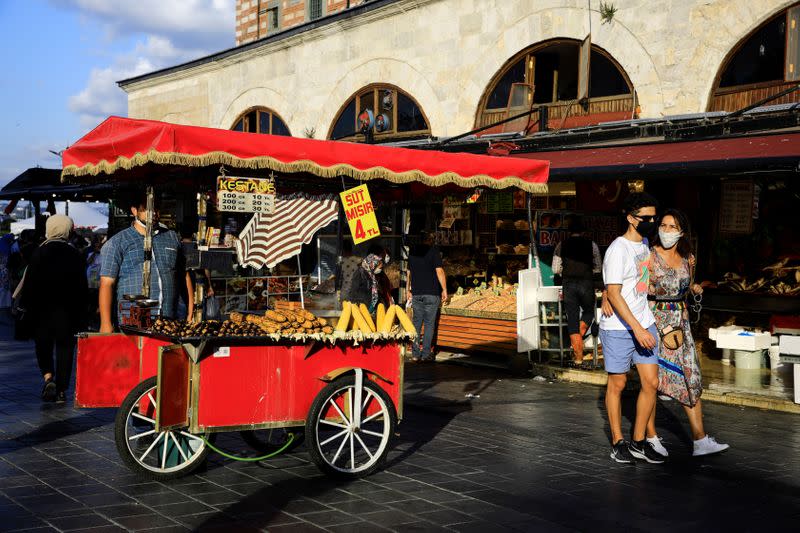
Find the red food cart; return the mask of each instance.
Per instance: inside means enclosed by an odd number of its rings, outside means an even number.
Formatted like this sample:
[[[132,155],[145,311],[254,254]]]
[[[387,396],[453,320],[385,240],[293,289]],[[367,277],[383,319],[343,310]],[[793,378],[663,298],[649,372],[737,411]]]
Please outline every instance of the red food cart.
[[[199,466],[209,451],[209,436],[214,432],[298,428],[304,433],[312,459],[326,473],[358,477],[375,471],[384,462],[395,427],[402,415],[403,359],[408,334],[316,337],[173,337],[137,327],[124,327],[120,334],[83,334],[78,343],[76,394],[77,407],[119,407],[114,434],[120,455],[130,469],[154,479],[164,480],[187,474]],[[223,164],[233,168],[280,172],[284,180],[347,177],[363,181],[377,179],[398,183],[418,182],[430,186],[489,187],[494,188],[517,187],[530,192],[540,191],[547,179],[548,163],[532,160],[437,152],[263,135],[111,117],[63,152],[63,180],[72,182],[136,180],[151,185],[180,176],[209,176],[209,170]],[[290,436],[282,448],[293,442]]]

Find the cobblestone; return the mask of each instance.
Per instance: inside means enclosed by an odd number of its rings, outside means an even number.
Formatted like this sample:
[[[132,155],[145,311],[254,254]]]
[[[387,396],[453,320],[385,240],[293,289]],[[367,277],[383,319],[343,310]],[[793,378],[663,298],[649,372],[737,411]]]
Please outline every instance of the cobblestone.
[[[659,405],[657,425],[672,455],[665,465],[620,466],[609,460],[602,388],[579,384],[540,382],[514,378],[499,371],[448,365],[409,366],[406,372],[405,415],[384,470],[368,478],[348,483],[329,480],[315,470],[303,446],[280,460],[259,464],[238,463],[212,455],[205,470],[168,484],[142,481],[123,466],[113,443],[114,409],[79,410],[67,405],[43,404],[39,401],[40,381],[31,344],[0,341],[0,531],[178,531],[219,529],[229,531],[512,531],[631,530],[759,529],[768,525],[791,527],[800,519],[800,416],[715,404],[705,405],[708,431],[733,447],[721,456],[693,460],[686,419],[674,401]],[[217,445],[240,453],[248,449],[237,433],[220,436]],[[632,424],[634,396],[625,396],[624,414],[626,429]],[[470,391],[481,398],[465,398]]]

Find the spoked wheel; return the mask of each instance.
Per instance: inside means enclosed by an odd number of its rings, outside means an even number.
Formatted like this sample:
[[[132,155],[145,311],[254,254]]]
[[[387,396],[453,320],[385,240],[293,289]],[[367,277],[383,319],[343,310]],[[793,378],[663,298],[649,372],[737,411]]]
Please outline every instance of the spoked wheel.
[[[291,435],[293,435],[293,440],[284,451],[284,453],[292,450],[299,446],[304,441],[304,428],[300,427],[290,427],[288,428],[277,428],[247,431],[241,431],[240,435],[245,442],[256,450],[261,453],[271,453],[281,449],[286,445]]]
[[[379,386],[369,379],[351,375],[339,378],[328,385],[318,394],[313,403],[306,424],[306,433],[310,455],[319,468],[326,473],[342,477],[356,478],[368,475],[380,468],[388,452],[389,441],[395,430],[397,417],[394,405],[388,394]]]
[[[153,377],[137,385],[126,397],[118,411],[115,424],[115,438],[118,451],[124,463],[134,472],[150,479],[162,481],[178,478],[190,473],[202,465],[208,453],[208,448],[202,438],[183,429],[155,431],[156,398],[156,378]]]

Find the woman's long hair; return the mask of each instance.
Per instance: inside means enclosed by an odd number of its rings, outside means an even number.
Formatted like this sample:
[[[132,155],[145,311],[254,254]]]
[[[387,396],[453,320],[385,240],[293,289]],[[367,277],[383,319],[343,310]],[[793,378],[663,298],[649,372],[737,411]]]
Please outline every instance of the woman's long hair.
[[[682,235],[678,242],[675,246],[678,253],[682,258],[686,259],[692,254],[691,239],[691,231],[688,218],[682,211],[672,208],[668,208],[662,212],[659,218],[658,226],[660,226],[666,216],[671,216],[679,226]],[[657,233],[652,241],[652,245],[664,248]]]

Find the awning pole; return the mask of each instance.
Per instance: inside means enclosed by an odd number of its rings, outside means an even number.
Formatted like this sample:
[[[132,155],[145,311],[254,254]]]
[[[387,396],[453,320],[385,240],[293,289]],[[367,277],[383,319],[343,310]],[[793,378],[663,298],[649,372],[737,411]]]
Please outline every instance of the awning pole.
[[[300,257],[300,253],[298,253],[296,257],[297,258],[298,278],[300,294],[301,308],[305,309],[304,300],[304,290],[302,277],[302,273]],[[288,291],[288,286],[287,289]]]
[[[142,295],[148,298],[150,297],[151,265],[152,257],[153,214],[154,204],[154,194],[152,186],[147,186],[146,191],[146,218],[144,242],[144,260],[142,269],[143,275]]]
[[[538,254],[535,237],[532,213],[532,195],[529,191],[526,195],[527,214],[529,229],[529,237],[530,241],[529,254],[529,263],[528,267],[531,268],[538,265]]]

